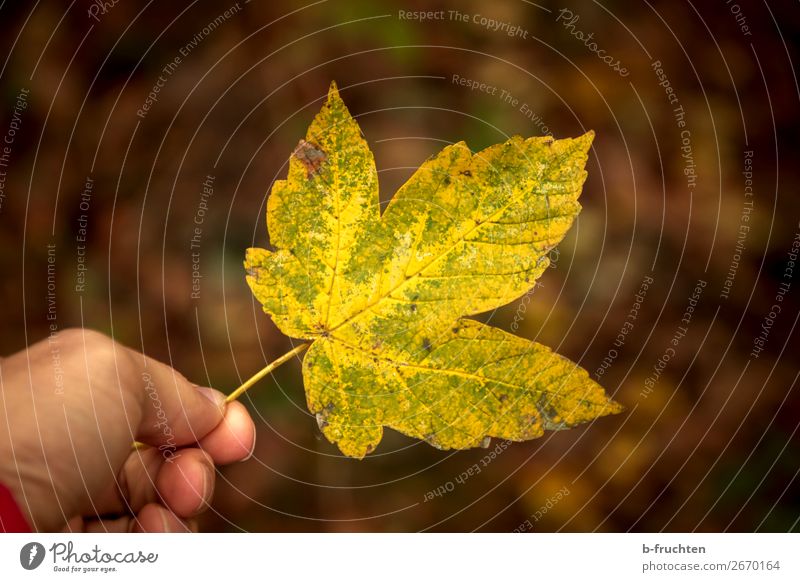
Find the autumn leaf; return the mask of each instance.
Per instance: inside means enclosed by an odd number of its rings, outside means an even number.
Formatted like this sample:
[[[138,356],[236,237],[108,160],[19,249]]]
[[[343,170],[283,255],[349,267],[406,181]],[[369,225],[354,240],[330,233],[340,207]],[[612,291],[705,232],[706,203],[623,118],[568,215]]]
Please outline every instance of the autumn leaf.
[[[561,241],[580,209],[577,199],[586,176],[584,168],[593,137],[591,132],[575,139],[515,138],[473,154],[463,141],[447,147],[420,167],[381,213],[375,162],[359,128],[332,83],[327,101],[290,158],[288,179],[274,183],[267,210],[267,223],[273,249],[248,248],[245,265],[251,290],[283,334],[312,341],[302,365],[308,406],[326,437],[345,454],[359,459],[376,448],[386,426],[442,449],[461,449],[485,445],[491,437],[521,441],[541,436],[545,430],[565,429],[622,410],[580,367],[546,347],[465,317],[497,308],[528,293],[549,264],[548,252]]]

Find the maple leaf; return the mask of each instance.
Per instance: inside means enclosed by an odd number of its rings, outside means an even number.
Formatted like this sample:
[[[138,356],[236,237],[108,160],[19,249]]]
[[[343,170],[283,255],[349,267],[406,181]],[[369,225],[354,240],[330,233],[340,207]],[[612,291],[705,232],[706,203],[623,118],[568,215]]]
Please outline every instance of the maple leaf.
[[[325,436],[345,454],[360,459],[378,445],[386,426],[445,450],[485,446],[491,436],[518,441],[539,437],[544,431],[568,428],[622,410],[582,368],[544,346],[465,317],[497,308],[525,295],[548,266],[548,252],[561,241],[580,209],[577,199],[586,176],[584,168],[593,137],[591,132],[575,139],[523,138],[517,136],[473,154],[463,141],[449,146],[422,164],[381,213],[376,165],[359,127],[346,108],[334,83],[322,108],[291,157],[287,179],[275,182],[267,205],[267,225],[274,250],[248,248],[245,264],[248,285],[281,331],[289,336],[313,341],[302,363],[307,402]]]

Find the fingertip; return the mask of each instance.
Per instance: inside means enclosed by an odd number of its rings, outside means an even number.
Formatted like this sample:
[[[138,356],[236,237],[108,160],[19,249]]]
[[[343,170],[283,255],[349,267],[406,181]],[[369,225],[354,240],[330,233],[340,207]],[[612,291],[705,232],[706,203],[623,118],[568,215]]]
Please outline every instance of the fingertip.
[[[226,405],[226,396],[221,392],[213,388],[201,386],[196,386],[197,391],[209,400],[222,412],[224,412]]]
[[[249,413],[244,405],[239,402],[235,401],[229,404],[222,422],[199,442],[201,448],[209,454],[216,464],[226,464],[249,459],[252,455],[255,447],[256,427]]]
[[[212,431],[223,419],[225,415],[227,406],[226,396],[221,392],[215,389],[208,387],[194,385],[195,392],[203,397],[197,398],[194,406],[190,405],[190,409],[186,411],[190,418],[189,423],[192,427],[192,437],[190,441],[182,443],[196,442]]]

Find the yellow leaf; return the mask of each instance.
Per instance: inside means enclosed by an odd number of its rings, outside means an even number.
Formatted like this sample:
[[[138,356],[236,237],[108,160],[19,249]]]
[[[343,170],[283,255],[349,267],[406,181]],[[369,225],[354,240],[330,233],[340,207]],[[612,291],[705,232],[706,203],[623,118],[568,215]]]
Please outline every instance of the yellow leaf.
[[[577,199],[586,176],[584,169],[593,134],[562,140],[517,137],[474,154],[461,141],[425,162],[397,193],[381,216],[374,160],[355,120],[350,115],[333,83],[327,101],[291,158],[288,180],[276,182],[268,203],[267,222],[274,251],[249,248],[245,264],[249,286],[277,325],[288,336],[314,340],[304,360],[303,372],[309,410],[316,415],[323,433],[346,454],[360,459],[379,443],[385,425],[443,449],[481,446],[490,437],[524,441],[541,435],[544,430],[567,428],[622,409],[580,367],[540,345],[463,317],[500,307],[528,293],[549,263],[546,253],[560,242],[580,209]]]

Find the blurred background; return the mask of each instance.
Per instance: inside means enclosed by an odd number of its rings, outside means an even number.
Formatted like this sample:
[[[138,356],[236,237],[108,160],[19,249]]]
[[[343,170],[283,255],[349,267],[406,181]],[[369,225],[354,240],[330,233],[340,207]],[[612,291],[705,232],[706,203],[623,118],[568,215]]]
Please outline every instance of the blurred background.
[[[0,2],[0,353],[9,354],[46,335],[49,327],[89,326],[175,366],[192,380],[227,392],[293,346],[260,310],[245,283],[242,261],[247,246],[266,246],[265,204],[272,182],[285,176],[287,160],[335,80],[375,154],[384,202],[429,155],[463,138],[475,151],[515,134],[566,137],[595,130],[580,216],[526,305],[516,333],[547,344],[584,366],[628,411],[579,428],[512,445],[485,462],[492,450],[440,451],[389,430],[375,453],[360,461],[341,457],[306,410],[299,360],[284,366],[245,396],[259,427],[255,458],[222,470],[214,507],[201,524],[207,531],[798,531],[800,514],[797,330],[800,269],[789,261],[800,230],[797,53],[800,13],[797,2],[656,2],[515,0],[440,2],[389,1],[101,3]],[[485,316],[507,330],[521,309],[518,302]]]

